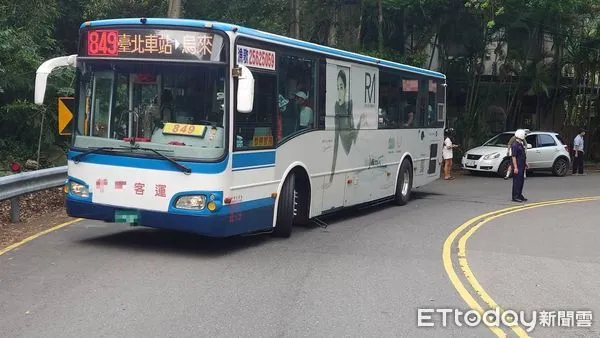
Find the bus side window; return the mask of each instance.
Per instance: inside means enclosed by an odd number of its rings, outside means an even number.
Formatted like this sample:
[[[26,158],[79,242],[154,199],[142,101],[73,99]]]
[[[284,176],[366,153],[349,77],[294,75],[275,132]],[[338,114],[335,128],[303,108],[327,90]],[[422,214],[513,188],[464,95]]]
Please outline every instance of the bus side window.
[[[315,85],[316,75],[316,61],[308,58],[282,54],[278,56],[279,71],[278,106],[278,110],[276,118],[277,132],[277,142],[301,130],[314,128],[317,122],[315,117],[316,97]]]
[[[415,127],[421,128],[427,126],[428,107],[429,101],[429,84],[428,80],[424,79],[419,79],[419,86],[417,108],[415,119]]]
[[[426,114],[426,119],[427,127],[431,128],[436,127],[437,123],[437,104],[436,99],[438,86],[437,88],[437,82],[433,80],[428,80],[428,102]]]
[[[404,100],[401,115],[401,128],[413,128],[418,127],[418,99],[419,81],[413,77],[412,79],[410,75],[404,75],[402,81],[402,92]]]
[[[442,80],[436,80],[437,90],[436,100],[437,112],[436,110],[437,118],[436,117],[437,122],[436,127],[441,128],[443,127],[446,119],[446,89]]]
[[[402,83],[398,73],[394,73],[382,71],[380,73],[379,100],[380,104],[379,109],[379,120],[378,129],[389,129],[398,128],[402,123],[401,113],[403,106]]]
[[[274,147],[274,140],[275,138],[273,118],[275,116],[277,99],[276,86],[276,76],[273,74],[269,74],[258,72],[253,73],[255,79],[254,100],[253,110],[249,113],[242,113],[236,112],[234,125],[235,137],[235,150],[246,150],[270,148]]]
[[[318,84],[317,91],[318,95],[319,95],[318,99],[317,118],[318,116],[317,123],[318,123],[317,128],[323,130],[325,129],[326,104],[326,62],[323,58],[319,62]]]

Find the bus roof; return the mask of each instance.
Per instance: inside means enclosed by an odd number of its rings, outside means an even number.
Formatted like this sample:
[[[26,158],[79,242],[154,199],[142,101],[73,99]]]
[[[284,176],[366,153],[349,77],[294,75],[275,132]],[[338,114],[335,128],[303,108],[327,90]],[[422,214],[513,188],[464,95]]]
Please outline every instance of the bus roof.
[[[149,25],[206,28],[224,31],[231,31],[248,36],[271,41],[296,47],[315,52],[327,54],[336,57],[376,64],[387,67],[442,79],[446,79],[445,75],[441,73],[416,67],[359,54],[334,48],[266,32],[231,24],[211,21],[188,19],[156,18],[144,18],[146,23],[142,23],[142,18],[124,18],[120,19],[109,19],[105,20],[89,21],[82,24],[80,28],[100,26],[123,25]]]

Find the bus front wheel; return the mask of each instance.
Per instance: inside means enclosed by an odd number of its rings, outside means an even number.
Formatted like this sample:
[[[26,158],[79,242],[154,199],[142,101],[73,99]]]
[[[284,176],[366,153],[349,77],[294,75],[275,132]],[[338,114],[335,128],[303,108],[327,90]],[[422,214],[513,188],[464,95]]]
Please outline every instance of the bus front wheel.
[[[272,235],[278,237],[287,238],[291,236],[294,217],[296,212],[297,198],[297,194],[295,190],[295,180],[294,173],[291,173],[286,179],[282,187],[278,203],[276,225]]]
[[[408,203],[411,194],[413,181],[413,171],[412,166],[409,160],[405,159],[402,163],[399,171],[397,181],[396,188],[396,192],[394,198],[394,203],[397,205],[404,205]]]

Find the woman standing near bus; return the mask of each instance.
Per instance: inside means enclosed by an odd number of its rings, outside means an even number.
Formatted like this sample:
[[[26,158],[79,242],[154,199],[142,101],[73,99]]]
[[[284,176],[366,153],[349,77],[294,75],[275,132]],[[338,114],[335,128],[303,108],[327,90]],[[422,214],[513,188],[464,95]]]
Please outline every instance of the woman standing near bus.
[[[445,138],[442,153],[444,164],[444,180],[451,180],[455,179],[451,174],[452,165],[453,157],[453,149],[459,146],[452,143],[451,136],[453,137],[454,129],[450,128],[445,130],[444,134]]]

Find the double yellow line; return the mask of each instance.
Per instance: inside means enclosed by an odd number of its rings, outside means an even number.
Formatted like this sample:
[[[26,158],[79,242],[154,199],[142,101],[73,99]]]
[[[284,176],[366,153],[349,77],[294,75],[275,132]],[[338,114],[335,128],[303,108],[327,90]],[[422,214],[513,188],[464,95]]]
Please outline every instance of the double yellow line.
[[[491,310],[499,309],[502,315],[503,310],[499,306],[482,287],[471,270],[467,262],[466,249],[467,240],[483,225],[493,220],[506,215],[540,207],[571,203],[591,201],[600,201],[600,196],[594,196],[590,197],[586,197],[556,200],[527,204],[503,209],[487,213],[473,218],[456,228],[448,237],[443,246],[442,257],[445,270],[449,277],[455,288],[470,308],[482,315],[486,311],[464,285],[455,270],[453,263],[453,253],[455,254],[458,265],[462,271],[463,275],[469,284],[473,292],[475,292],[480,300],[484,302]],[[529,337],[526,331],[519,326],[509,326],[519,337]],[[506,333],[499,327],[488,326],[488,327],[497,337],[506,337]],[[458,243],[455,248],[453,244],[459,236]],[[453,247],[458,250],[453,252]]]

